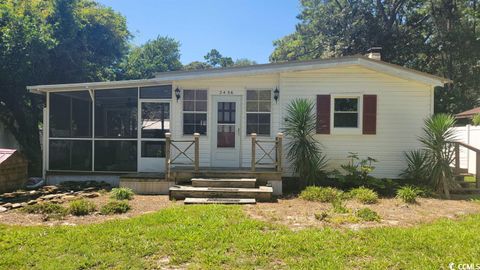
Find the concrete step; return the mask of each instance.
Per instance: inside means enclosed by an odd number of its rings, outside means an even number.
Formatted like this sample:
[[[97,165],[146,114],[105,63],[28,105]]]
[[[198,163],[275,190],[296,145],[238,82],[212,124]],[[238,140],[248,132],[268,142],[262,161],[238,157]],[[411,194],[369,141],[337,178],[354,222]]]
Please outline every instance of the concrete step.
[[[184,203],[185,204],[256,204],[256,200],[253,198],[185,198]]]
[[[192,186],[195,187],[219,187],[242,188],[255,188],[256,183],[256,179],[254,178],[216,178],[218,179],[212,178],[192,178]]]
[[[172,199],[183,200],[186,198],[253,198],[257,201],[271,201],[273,191],[272,187],[262,186],[255,188],[230,188],[208,187],[196,187],[190,186],[176,185],[169,188],[170,198]]]
[[[476,183],[474,182],[458,181],[457,182],[461,187],[466,188],[476,188]]]

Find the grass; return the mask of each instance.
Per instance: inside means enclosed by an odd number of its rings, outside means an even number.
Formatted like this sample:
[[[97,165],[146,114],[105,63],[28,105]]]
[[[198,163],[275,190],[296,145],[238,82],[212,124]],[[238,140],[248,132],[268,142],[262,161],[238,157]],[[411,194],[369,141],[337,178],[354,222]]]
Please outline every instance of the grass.
[[[171,264],[196,269],[244,269],[261,268],[265,269],[280,268],[307,269],[433,269],[446,268],[449,262],[479,263],[472,260],[480,255],[480,228],[480,215],[469,216],[457,221],[446,220],[411,228],[381,228],[356,231],[333,229],[307,229],[295,232],[279,225],[273,225],[248,218],[239,206],[210,205],[206,206],[176,206],[154,213],[126,220],[116,220],[100,224],[46,227],[0,226],[0,269],[131,269],[160,268],[159,263],[168,258]]]

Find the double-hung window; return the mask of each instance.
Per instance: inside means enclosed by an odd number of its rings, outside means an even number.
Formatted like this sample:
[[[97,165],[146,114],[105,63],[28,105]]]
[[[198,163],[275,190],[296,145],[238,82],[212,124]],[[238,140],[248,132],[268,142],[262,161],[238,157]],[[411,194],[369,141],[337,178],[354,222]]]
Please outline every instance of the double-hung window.
[[[206,135],[207,129],[207,90],[183,90],[183,133],[186,135],[197,133],[204,135]]]
[[[359,128],[359,97],[335,97],[333,100],[334,105],[333,118],[333,128]]]
[[[270,136],[271,130],[271,90],[247,90],[247,104],[246,113],[247,119],[246,124],[247,126],[246,131],[247,135],[254,133],[258,135]]]

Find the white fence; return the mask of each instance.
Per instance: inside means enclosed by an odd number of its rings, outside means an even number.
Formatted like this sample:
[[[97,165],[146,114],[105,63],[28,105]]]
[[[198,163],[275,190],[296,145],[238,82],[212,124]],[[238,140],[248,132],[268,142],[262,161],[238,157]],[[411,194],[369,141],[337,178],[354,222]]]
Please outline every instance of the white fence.
[[[480,126],[475,126],[468,125],[461,127],[455,127],[454,129],[456,133],[456,140],[470,145],[476,148],[480,149]],[[475,174],[476,170],[476,155],[474,151],[468,150],[461,146],[460,151],[460,168],[468,168],[469,173]]]

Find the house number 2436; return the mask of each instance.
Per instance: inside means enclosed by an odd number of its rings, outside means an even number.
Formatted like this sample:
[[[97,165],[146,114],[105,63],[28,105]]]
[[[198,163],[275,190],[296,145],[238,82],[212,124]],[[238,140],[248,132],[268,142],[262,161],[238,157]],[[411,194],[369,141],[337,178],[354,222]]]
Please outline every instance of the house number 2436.
[[[233,95],[234,93],[233,91],[229,90],[221,90],[220,89],[219,94],[224,95]]]

